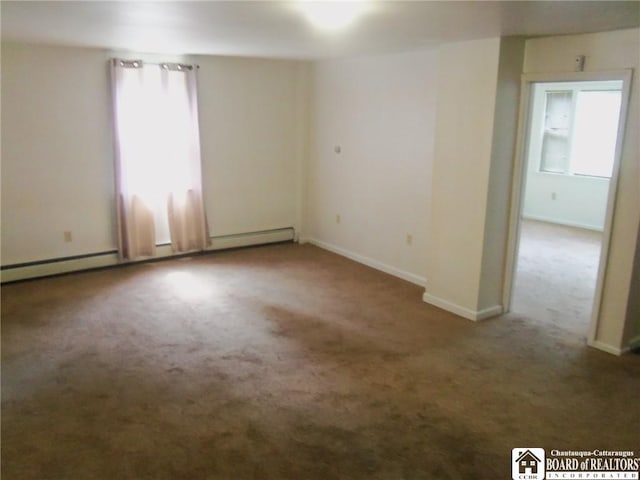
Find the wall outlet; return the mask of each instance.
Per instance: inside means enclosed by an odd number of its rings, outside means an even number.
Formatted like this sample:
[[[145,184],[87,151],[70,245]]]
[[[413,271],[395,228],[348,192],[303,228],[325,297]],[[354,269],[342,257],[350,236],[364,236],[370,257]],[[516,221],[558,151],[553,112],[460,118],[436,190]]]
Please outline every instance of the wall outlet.
[[[556,197],[556,192],[552,192],[551,194],[551,198],[552,200],[556,200],[557,196]]]
[[[413,237],[411,234],[407,234],[406,237],[406,244],[408,245],[412,245]]]
[[[72,232],[70,231],[64,231],[63,235],[64,237],[64,241],[67,242],[72,242]]]
[[[341,216],[340,214],[336,214],[335,220],[336,218],[336,223],[339,224],[341,223]]]

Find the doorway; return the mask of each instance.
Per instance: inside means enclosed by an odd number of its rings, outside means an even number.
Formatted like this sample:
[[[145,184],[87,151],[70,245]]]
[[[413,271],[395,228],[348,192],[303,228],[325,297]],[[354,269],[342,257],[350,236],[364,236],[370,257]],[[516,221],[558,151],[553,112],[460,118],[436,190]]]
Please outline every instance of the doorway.
[[[617,182],[618,163],[628,94],[628,74],[587,74],[579,72],[557,78],[524,77],[523,82],[518,154],[514,182],[514,195],[505,289],[505,305],[507,309],[582,342],[587,336],[590,344],[595,337],[602,285],[606,269],[607,255]]]

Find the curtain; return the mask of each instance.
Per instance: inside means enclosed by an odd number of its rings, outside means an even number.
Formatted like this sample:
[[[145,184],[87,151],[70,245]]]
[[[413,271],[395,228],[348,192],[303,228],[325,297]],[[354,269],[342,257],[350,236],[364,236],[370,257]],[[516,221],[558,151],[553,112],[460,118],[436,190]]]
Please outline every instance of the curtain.
[[[113,58],[111,65],[115,127],[115,163],[119,250],[122,257],[130,259],[154,254],[157,240],[167,228],[173,250],[179,252],[204,249],[210,243],[203,202],[197,99],[196,70],[192,66],[177,64],[146,64],[141,61],[127,61]]]

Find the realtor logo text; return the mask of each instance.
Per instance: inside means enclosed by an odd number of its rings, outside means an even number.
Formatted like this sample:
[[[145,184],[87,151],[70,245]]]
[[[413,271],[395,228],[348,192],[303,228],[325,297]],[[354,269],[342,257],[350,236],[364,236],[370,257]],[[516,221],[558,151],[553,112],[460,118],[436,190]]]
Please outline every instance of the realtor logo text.
[[[551,449],[547,455],[543,448],[524,447],[512,449],[512,480],[640,480],[640,458],[636,457],[633,451],[620,451],[598,450],[584,451],[562,450]]]

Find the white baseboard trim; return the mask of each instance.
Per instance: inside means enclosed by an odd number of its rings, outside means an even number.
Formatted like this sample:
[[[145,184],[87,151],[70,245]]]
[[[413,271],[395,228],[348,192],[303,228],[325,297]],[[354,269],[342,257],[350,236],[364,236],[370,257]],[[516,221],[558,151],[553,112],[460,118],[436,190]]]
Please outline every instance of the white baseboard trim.
[[[494,305],[494,306],[483,309],[476,312],[476,320],[480,321],[483,320],[498,316],[504,313],[504,307],[501,305]]]
[[[542,216],[536,215],[524,214],[523,212],[522,218],[525,219],[539,221],[567,226],[572,227],[602,232],[604,231],[604,227],[602,226],[588,224],[584,224],[579,222],[567,221],[560,219]]]
[[[386,273],[423,287],[426,285],[426,278],[407,272],[374,259],[350,251],[317,239],[308,237],[304,237],[300,239],[300,243],[309,243],[332,252]]]
[[[425,292],[423,295],[423,301],[467,319],[474,321],[480,321],[503,314],[503,306],[497,305],[477,311],[466,308]]]
[[[616,347],[602,342],[597,340],[587,342],[589,346],[613,355],[620,356],[632,350],[630,346],[622,348]]]
[[[112,252],[93,254],[77,258],[61,259],[55,259],[27,264],[13,268],[6,268],[0,271],[0,282],[2,283],[68,273],[78,271],[122,265],[172,257],[181,254],[175,254],[170,245],[158,245],[156,249],[156,253],[153,257],[136,260],[121,260],[118,254]],[[206,251],[212,251],[290,241],[294,239],[294,228],[282,228],[273,230],[212,237],[211,244]]]

